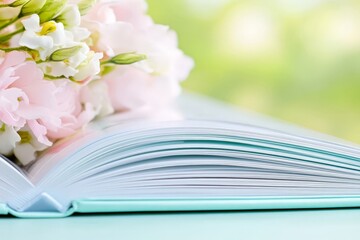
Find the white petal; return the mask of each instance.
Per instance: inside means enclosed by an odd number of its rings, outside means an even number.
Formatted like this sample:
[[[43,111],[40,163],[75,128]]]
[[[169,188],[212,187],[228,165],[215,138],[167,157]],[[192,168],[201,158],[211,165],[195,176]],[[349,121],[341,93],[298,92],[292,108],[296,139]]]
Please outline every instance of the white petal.
[[[88,29],[80,27],[74,27],[71,32],[72,32],[74,39],[74,41],[78,41],[76,42],[82,41],[88,38],[91,34],[91,33]]]
[[[23,34],[23,35],[20,40],[20,45],[30,47],[28,48],[35,49],[40,49],[38,48],[47,49],[51,49],[53,46],[53,40],[51,37],[47,36],[40,36],[33,32],[27,31]]]
[[[65,24],[67,27],[72,27],[79,26],[81,22],[81,15],[79,11],[78,6],[74,4],[68,4],[63,11],[60,16],[60,18],[65,20],[66,21]]]
[[[21,21],[23,25],[27,32],[28,31],[39,32],[41,29],[40,24],[40,20],[38,15],[34,14],[28,18],[22,21]]]
[[[67,38],[64,27],[62,23],[56,23],[56,30],[53,32],[46,35],[50,37],[53,39],[54,45],[58,46],[63,45],[66,43]]]
[[[89,51],[90,51],[89,47],[84,43],[81,44],[82,47],[78,52],[77,54],[73,56],[68,59],[69,61],[69,65],[70,65],[75,68],[77,68],[81,63],[87,59]]]
[[[36,154],[35,154],[37,150],[30,144],[17,144],[14,150],[14,154],[19,161],[25,166],[36,159]]]
[[[9,155],[11,154],[17,142],[19,142],[21,139],[19,135],[14,129],[13,127],[6,126],[4,132],[0,132],[0,154]],[[2,125],[1,121],[0,124],[1,125]]]
[[[74,75],[74,79],[77,80],[83,80],[87,78],[95,75],[99,73],[100,71],[100,60],[103,56],[103,54],[101,53],[88,53],[94,55],[90,58],[91,59],[85,60],[89,62],[86,64],[82,64],[78,69],[79,72],[78,73]]]
[[[75,75],[78,71],[74,68],[73,67],[68,65],[63,62],[47,62],[49,63],[41,64],[40,66],[45,73],[54,76],[63,76],[67,77],[67,78]]]
[[[82,101],[91,104],[96,112],[98,116],[102,117],[113,113],[114,112],[108,90],[108,86],[105,82],[101,80],[96,80],[98,81],[93,81],[88,84],[83,90],[82,95]]]
[[[31,49],[39,50],[40,57],[43,61],[44,60],[51,54],[53,46],[53,40],[51,37],[47,36],[39,36],[34,32],[29,31],[25,31],[19,41],[20,46],[25,46]]]

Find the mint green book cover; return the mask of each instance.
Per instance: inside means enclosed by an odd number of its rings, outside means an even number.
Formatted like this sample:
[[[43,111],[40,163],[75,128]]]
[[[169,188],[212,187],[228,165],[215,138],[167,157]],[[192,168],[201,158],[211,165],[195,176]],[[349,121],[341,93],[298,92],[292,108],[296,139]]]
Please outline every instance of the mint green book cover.
[[[324,197],[318,198],[314,197],[310,198],[299,197],[287,198],[268,198],[228,199],[179,199],[147,200],[131,199],[127,200],[105,199],[91,199],[74,201],[69,209],[64,212],[18,212],[4,205],[0,205],[0,214],[9,214],[23,218],[53,218],[66,217],[76,213],[105,213],[144,212],[173,212],[196,211],[222,211],[245,210],[271,210],[294,209],[313,209],[336,208],[351,208],[360,206],[360,196],[355,196],[351,197]]]

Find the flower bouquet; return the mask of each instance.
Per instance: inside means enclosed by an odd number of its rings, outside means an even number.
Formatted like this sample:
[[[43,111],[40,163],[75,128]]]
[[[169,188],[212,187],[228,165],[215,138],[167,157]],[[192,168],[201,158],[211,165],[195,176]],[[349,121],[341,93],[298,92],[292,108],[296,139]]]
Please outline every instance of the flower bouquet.
[[[271,120],[242,112],[223,104],[189,94],[177,101],[177,107],[183,118],[170,121],[164,116],[168,106],[180,91],[179,82],[186,78],[194,63],[177,48],[176,34],[164,26],[156,25],[146,13],[146,3],[142,0],[97,1],[91,0],[1,0],[0,5],[0,215],[9,214],[20,217],[64,217],[75,213],[118,212],[232,210],[360,207],[359,184],[360,150],[358,146]],[[20,168],[3,155],[10,157],[19,164]],[[150,120],[137,113],[151,114]]]
[[[0,0],[0,154],[11,156],[17,163],[26,166],[37,158],[38,153],[52,146],[55,142],[74,134],[96,118],[101,118],[111,114],[145,108],[157,110],[169,104],[180,92],[179,82],[185,79],[193,66],[193,61],[177,48],[177,35],[166,26],[155,24],[151,18],[146,14],[147,6],[144,0],[121,0],[115,1],[97,0]]]

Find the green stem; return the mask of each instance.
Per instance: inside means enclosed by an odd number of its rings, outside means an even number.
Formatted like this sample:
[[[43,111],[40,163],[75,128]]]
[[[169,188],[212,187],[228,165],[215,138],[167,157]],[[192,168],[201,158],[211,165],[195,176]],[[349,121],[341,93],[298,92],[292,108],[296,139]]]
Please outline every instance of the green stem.
[[[0,50],[5,52],[18,51],[29,51],[30,49],[26,47],[17,47],[13,48],[0,48]]]
[[[7,4],[0,4],[0,8],[9,7],[9,5]]]
[[[105,61],[100,62],[100,65],[112,64],[110,63],[113,63],[109,60]]]
[[[0,43],[3,43],[7,41],[13,37],[14,36],[18,34],[23,32],[25,29],[23,28],[21,28],[16,31],[6,35],[0,36]]]

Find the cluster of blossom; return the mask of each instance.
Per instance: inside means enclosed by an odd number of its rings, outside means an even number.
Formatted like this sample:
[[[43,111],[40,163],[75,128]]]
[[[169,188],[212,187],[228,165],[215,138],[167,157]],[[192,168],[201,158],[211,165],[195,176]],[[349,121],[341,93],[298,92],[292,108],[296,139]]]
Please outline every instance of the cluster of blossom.
[[[118,112],[152,106],[153,110],[166,104],[180,93],[179,81],[185,80],[194,63],[178,49],[176,34],[166,26],[158,25],[146,14],[147,6],[144,0],[68,0],[0,0],[0,154],[13,155],[22,165],[26,165],[36,159],[38,153],[51,146],[55,141],[69,136],[85,126],[96,117],[101,117]]]

